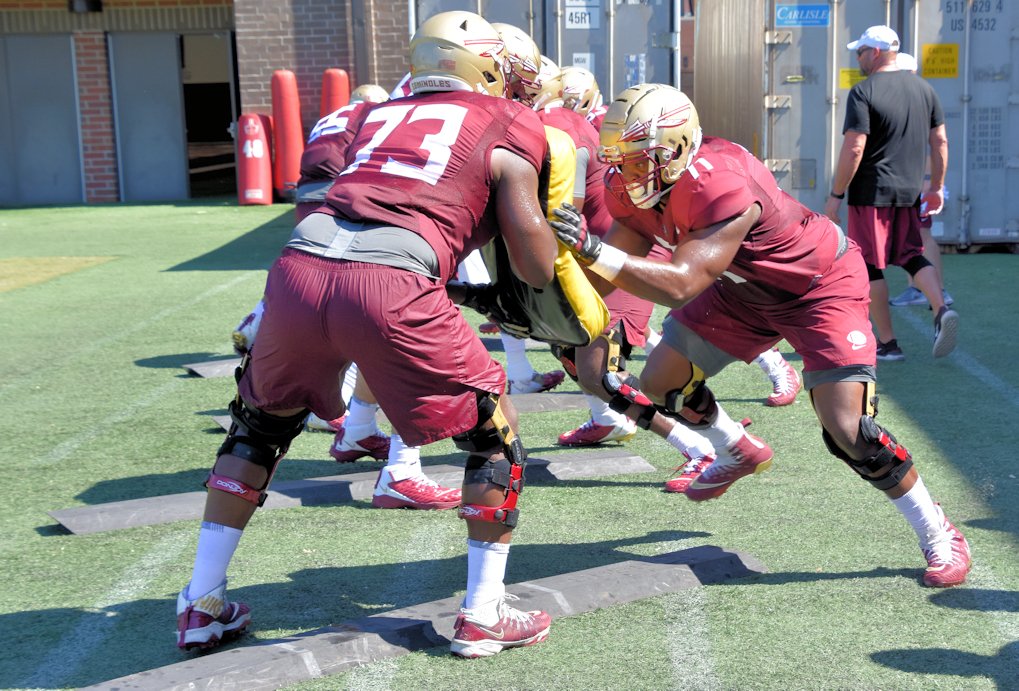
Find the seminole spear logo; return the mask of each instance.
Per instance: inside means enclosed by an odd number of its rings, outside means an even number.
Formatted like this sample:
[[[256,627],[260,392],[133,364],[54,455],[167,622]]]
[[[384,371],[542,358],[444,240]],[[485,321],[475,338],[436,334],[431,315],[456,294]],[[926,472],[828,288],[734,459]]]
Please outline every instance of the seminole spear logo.
[[[638,120],[625,129],[620,136],[620,141],[628,142],[639,141],[650,138],[654,138],[658,127],[674,127],[684,125],[689,119],[692,105],[687,103],[676,108],[654,116],[648,120],[644,121]]]

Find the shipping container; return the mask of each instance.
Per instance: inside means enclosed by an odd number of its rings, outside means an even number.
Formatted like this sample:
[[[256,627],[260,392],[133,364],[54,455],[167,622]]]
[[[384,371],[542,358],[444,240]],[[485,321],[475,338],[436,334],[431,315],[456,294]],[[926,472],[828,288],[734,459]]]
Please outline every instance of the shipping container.
[[[813,209],[823,209],[841,143],[847,91],[862,78],[854,54],[845,47],[871,25],[886,24],[899,32],[903,50],[918,58],[918,74],[934,86],[944,109],[949,142],[948,197],[944,212],[936,218],[931,232],[941,244],[962,250],[989,243],[1019,246],[1019,75],[1016,69],[1019,46],[1019,2],[1003,0],[875,0],[782,2],[777,0],[703,0],[697,4],[694,56],[696,90],[692,93],[706,133],[736,140],[767,162],[782,187]]]

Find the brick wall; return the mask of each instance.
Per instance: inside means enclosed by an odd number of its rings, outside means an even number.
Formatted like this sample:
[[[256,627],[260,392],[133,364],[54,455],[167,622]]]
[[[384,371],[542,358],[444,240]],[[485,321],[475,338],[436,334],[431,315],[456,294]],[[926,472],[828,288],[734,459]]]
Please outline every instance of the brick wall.
[[[373,45],[374,80],[390,91],[409,69],[408,58],[409,37],[408,16],[408,6],[406,2],[393,2],[385,0],[363,0],[372,4]]]
[[[356,82],[353,52],[353,38],[350,0],[235,0],[234,8],[241,108],[243,112],[271,114],[271,75],[277,69],[293,70],[297,79],[305,132],[309,131],[319,117],[319,110],[322,74],[325,69],[337,67],[346,70],[353,86]]]
[[[119,197],[115,136],[113,124],[111,94],[105,34],[101,32],[79,32],[74,35],[75,55],[81,124],[82,149],[86,199],[89,203],[118,201]]]

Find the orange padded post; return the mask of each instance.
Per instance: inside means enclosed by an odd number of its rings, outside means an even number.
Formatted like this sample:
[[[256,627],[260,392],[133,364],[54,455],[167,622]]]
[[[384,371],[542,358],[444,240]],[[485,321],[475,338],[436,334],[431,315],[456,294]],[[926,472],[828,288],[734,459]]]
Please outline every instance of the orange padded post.
[[[292,200],[300,174],[300,161],[304,148],[304,139],[300,111],[300,104],[295,74],[288,70],[277,70],[272,75],[271,86],[273,115],[275,130],[274,134],[275,152],[273,183],[278,197]]]
[[[321,93],[320,110],[319,117],[321,118],[348,104],[350,95],[350,85],[349,78],[345,70],[338,68],[329,68],[323,72]]]

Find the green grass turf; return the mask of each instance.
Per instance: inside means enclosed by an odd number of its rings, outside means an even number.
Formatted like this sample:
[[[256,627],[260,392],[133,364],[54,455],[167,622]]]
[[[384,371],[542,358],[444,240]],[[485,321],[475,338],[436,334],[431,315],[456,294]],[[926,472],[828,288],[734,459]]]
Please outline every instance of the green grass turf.
[[[644,432],[628,446],[655,466],[655,472],[528,486],[511,556],[507,582],[544,577],[708,543],[753,554],[769,568],[768,574],[556,620],[548,643],[483,660],[462,662],[440,647],[297,686],[301,688],[556,689],[1019,689],[1019,570],[1017,562],[1019,483],[1013,427],[1019,409],[1014,255],[944,256],[947,283],[962,317],[959,350],[941,362],[930,360],[930,314],[922,307],[892,310],[906,362],[879,365],[880,420],[912,451],[932,493],[972,543],[976,566],[966,587],[938,592],[918,584],[923,562],[912,532],[887,501],[825,452],[806,394],[786,409],[763,407],[769,386],[756,366],[732,365],[711,386],[734,419],[749,416],[777,453],[771,472],[743,480],[720,500],[697,505],[659,490],[679,459],[663,441]],[[208,415],[222,413],[233,394],[232,380],[189,377],[180,366],[230,354],[229,332],[260,297],[266,270],[290,232],[290,207],[243,207],[216,201],[170,205],[73,207],[0,211],[0,266],[16,266],[18,258],[109,257],[113,259],[0,294],[0,414],[6,500],[0,506],[0,634],[0,687],[76,688],[183,660],[174,645],[174,597],[189,577],[198,527],[194,521],[83,536],[68,535],[45,513],[50,510],[196,490],[223,435]],[[246,645],[463,592],[466,562],[463,527],[451,512],[374,511],[356,503],[257,512],[230,569],[230,593],[253,606],[253,633],[234,645]],[[277,477],[291,479],[377,469],[376,462],[337,466],[328,459],[329,434],[309,433],[297,438]],[[557,434],[586,420],[584,410],[523,414],[521,435],[531,452],[552,451]],[[451,442],[425,448],[425,464],[460,462]],[[531,359],[543,371],[557,366],[549,354],[537,351]],[[889,271],[893,295],[905,285],[902,271]]]

